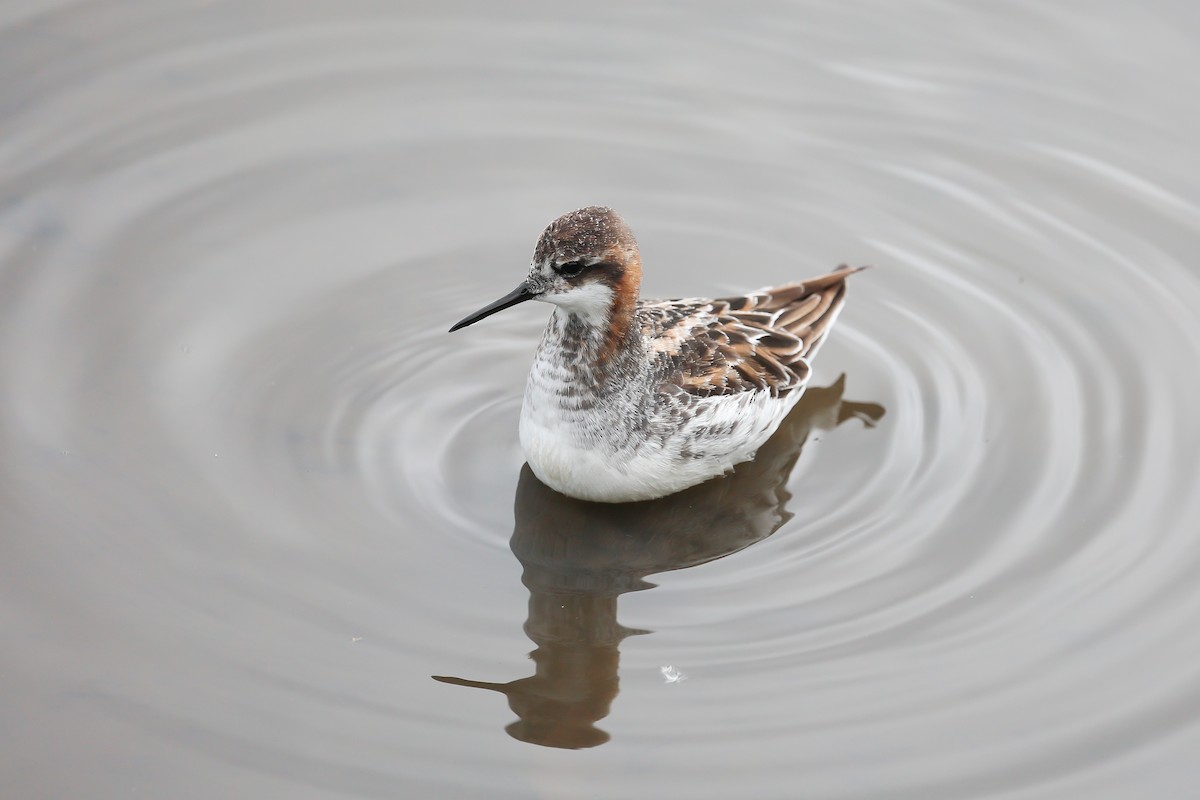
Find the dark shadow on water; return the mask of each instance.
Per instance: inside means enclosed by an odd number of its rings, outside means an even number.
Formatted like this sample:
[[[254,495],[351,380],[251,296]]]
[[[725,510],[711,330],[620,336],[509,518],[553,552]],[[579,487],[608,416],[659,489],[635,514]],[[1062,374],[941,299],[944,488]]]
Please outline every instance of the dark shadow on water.
[[[753,461],[739,465],[733,473],[659,500],[619,505],[593,503],[566,498],[542,484],[525,465],[521,473],[515,498],[515,529],[509,545],[524,567],[522,579],[530,594],[525,633],[538,646],[531,654],[536,673],[504,684],[433,675],[435,681],[502,692],[519,718],[505,728],[511,737],[537,745],[576,749],[602,745],[610,735],[593,724],[607,715],[618,690],[619,645],[626,636],[650,632],[623,627],[617,620],[617,599],[621,594],[653,587],[643,579],[652,574],[695,566],[729,555],[769,536],[791,517],[785,506],[791,497],[785,484],[811,431],[833,428],[852,418],[872,427],[885,413],[882,405],[843,400],[844,375],[828,387],[810,389]]]

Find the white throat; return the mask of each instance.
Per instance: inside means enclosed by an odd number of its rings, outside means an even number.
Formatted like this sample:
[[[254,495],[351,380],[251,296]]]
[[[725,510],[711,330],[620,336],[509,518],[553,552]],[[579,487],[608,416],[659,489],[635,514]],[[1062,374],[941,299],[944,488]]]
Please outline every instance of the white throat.
[[[588,283],[573,288],[566,292],[535,298],[553,304],[591,324],[601,326],[608,323],[614,297],[612,290],[602,283]]]

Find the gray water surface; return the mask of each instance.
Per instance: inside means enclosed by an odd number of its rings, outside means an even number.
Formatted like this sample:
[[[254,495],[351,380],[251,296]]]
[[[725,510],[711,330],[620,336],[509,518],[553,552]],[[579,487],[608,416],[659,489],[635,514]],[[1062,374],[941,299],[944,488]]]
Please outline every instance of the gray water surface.
[[[1186,2],[1071,2],[451,3],[0,0],[0,715],[0,795],[6,798],[819,798],[858,800],[1194,798],[1200,790],[1200,376],[1200,111],[1200,18]],[[558,214],[589,203],[615,206],[640,236],[648,297],[724,295],[819,274],[840,263],[876,265],[853,279],[846,308],[817,361],[813,389],[760,457],[725,479],[654,504],[602,509],[556,496],[525,471],[515,432],[522,388],[547,308],[528,303],[449,336],[448,326],[521,280],[541,228]]]

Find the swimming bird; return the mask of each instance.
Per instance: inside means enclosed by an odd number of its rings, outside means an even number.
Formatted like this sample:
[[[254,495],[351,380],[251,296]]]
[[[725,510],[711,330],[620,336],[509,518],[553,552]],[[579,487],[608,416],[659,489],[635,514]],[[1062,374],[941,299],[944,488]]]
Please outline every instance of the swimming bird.
[[[538,347],[526,387],[519,423],[519,439],[532,472],[546,485],[572,498],[609,503],[648,500],[669,495],[723,474],[755,454],[801,397],[811,374],[810,363],[844,305],[846,276],[863,268],[843,267],[821,276],[736,297],[653,301],[638,299],[643,266],[631,228],[609,207],[585,207],[558,217],[540,235],[527,277],[510,293],[454,324],[452,332],[519,303],[534,299],[556,305]]]

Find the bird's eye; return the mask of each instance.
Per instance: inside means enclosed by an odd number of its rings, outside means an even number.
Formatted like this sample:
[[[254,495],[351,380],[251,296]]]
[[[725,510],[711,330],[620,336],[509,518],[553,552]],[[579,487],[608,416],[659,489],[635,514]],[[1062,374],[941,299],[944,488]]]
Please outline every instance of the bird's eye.
[[[556,269],[559,273],[567,277],[573,277],[578,275],[586,266],[584,262],[580,260],[576,260],[559,264]]]

